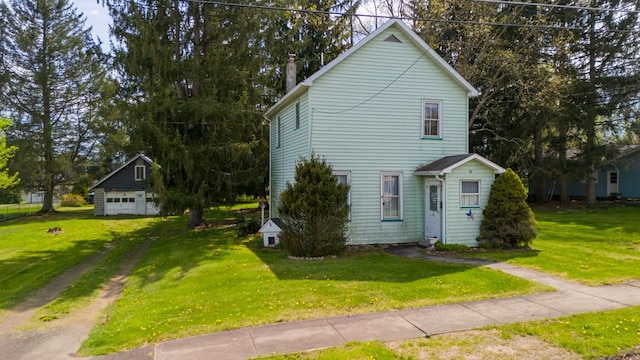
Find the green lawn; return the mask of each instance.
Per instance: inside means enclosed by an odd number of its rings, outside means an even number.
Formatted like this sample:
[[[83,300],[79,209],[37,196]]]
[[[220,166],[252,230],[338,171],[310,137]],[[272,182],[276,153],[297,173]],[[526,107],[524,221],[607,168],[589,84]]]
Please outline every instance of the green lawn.
[[[22,216],[30,214],[34,214],[40,210],[43,204],[0,204],[0,220],[17,217],[18,216]]]
[[[94,218],[92,208],[69,209],[61,208],[62,212],[53,215],[24,217],[8,221],[0,222],[0,285],[0,311],[18,303],[32,293],[46,284],[55,276],[95,255],[109,259],[111,252],[106,250],[110,244],[117,244],[109,249],[126,248],[132,235],[144,229],[151,219],[133,218]],[[68,299],[92,292],[85,288],[83,292],[76,289],[75,295],[67,290]],[[55,235],[48,233],[48,230],[56,227],[62,228],[62,233]],[[94,289],[100,281],[90,281]],[[99,260],[97,266],[105,266],[104,260]],[[133,240],[138,241],[139,236]],[[103,274],[108,273],[102,269]]]
[[[503,261],[532,268],[590,285],[596,285],[617,283],[640,278],[638,267],[640,260],[640,207],[614,207],[603,209],[593,209],[555,210],[544,208],[534,208],[538,227],[538,237],[532,243],[532,251],[524,252],[520,251],[491,252],[469,255],[494,260]]]
[[[84,354],[96,354],[107,353],[163,340],[248,326],[285,321],[413,307],[516,295],[544,290],[542,286],[489,269],[462,265],[443,265],[416,259],[407,259],[387,254],[382,251],[365,251],[353,253],[333,259],[317,260],[290,260],[279,250],[262,248],[261,239],[241,239],[234,236],[234,228],[225,226],[201,231],[183,231],[186,218],[169,218],[156,230],[165,235],[158,238],[132,275],[122,297],[117,302],[109,316],[109,321],[93,330],[80,351]],[[233,213],[225,216],[217,212],[214,216],[219,219],[233,218]]]
[[[96,291],[120,266],[128,254],[149,238],[153,239],[152,245],[132,274],[121,298],[108,309],[108,321],[94,329],[80,351],[84,354],[102,354],[168,339],[274,322],[350,314],[517,295],[546,290],[541,286],[482,267],[433,263],[418,259],[399,258],[377,250],[352,252],[337,258],[318,261],[289,259],[279,250],[262,248],[260,238],[237,238],[231,223],[240,208],[256,204],[218,209],[206,215],[217,226],[197,231],[186,231],[186,217],[154,218],[94,217],[89,210],[79,210],[41,217],[35,216],[0,222],[0,310],[15,304],[65,270],[94,256],[98,257],[94,266],[55,301],[37,312],[43,321],[57,318],[88,300]],[[634,219],[640,214],[640,207],[558,211],[536,208],[540,237],[533,242],[533,251],[472,253],[479,256],[507,261],[595,284],[638,278],[637,265],[640,258],[640,227]],[[512,333],[538,333],[546,329],[575,334],[576,344],[584,340],[579,333],[583,328],[572,328],[561,322],[539,322],[506,329]],[[634,322],[640,321],[637,307],[607,319],[598,328],[616,332],[615,324],[630,329]],[[640,343],[639,335],[603,342],[609,345],[598,345],[599,353],[611,354],[612,348],[623,348]],[[346,357],[357,358],[354,354],[369,354],[367,349],[383,345],[351,344]],[[376,358],[402,358],[405,354],[382,348],[370,354]],[[584,323],[597,323],[598,314],[589,314],[595,319],[574,317]],[[47,228],[62,227],[62,235],[47,234]],[[551,340],[563,341],[567,336],[558,336]],[[339,354],[324,358],[340,358]]]

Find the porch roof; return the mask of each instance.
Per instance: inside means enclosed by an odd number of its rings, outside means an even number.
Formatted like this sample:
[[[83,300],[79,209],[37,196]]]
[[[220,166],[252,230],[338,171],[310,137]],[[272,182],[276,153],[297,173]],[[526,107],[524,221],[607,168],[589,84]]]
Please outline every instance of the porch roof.
[[[470,154],[465,154],[453,155],[444,157],[425,165],[418,167],[415,171],[415,175],[432,176],[443,175],[451,172],[456,168],[472,160],[476,160],[488,167],[493,169],[495,173],[503,173],[506,169],[477,154],[472,153]]]

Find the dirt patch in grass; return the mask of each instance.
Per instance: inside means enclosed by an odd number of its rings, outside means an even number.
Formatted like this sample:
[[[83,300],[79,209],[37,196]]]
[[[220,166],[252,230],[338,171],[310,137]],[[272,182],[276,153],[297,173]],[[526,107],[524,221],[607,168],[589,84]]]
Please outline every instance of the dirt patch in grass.
[[[404,341],[398,341],[387,343],[389,347],[401,355],[414,357],[416,359],[465,359],[502,360],[506,359],[521,360],[556,359],[570,360],[582,358],[578,355],[543,341],[533,336],[503,336],[500,330],[477,330],[437,335],[430,338]]]

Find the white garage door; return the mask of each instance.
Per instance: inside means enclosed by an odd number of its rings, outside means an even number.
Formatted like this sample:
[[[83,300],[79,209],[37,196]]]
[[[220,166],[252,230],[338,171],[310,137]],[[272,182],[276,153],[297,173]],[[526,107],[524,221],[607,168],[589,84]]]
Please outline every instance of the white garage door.
[[[134,190],[130,192],[109,192],[105,194],[105,215],[132,214],[136,214],[136,194]]]

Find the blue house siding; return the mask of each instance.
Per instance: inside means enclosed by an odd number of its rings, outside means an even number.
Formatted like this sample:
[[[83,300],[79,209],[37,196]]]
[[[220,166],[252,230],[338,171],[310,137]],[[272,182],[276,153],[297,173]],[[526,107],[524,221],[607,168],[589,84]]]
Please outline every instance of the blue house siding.
[[[615,159],[607,161],[597,167],[594,174],[596,181],[595,187],[596,197],[601,199],[612,198],[640,198],[640,165],[640,150],[636,149],[622,155]],[[573,198],[586,198],[586,185],[584,180],[580,179],[570,179],[568,186],[569,196]],[[547,181],[547,187],[553,187],[553,196],[560,196],[560,186],[559,181],[555,180],[555,188],[554,185],[554,178]],[[534,186],[530,186],[530,192],[535,194],[536,190]],[[614,178],[616,182],[612,183],[611,174],[612,172],[616,174]]]

